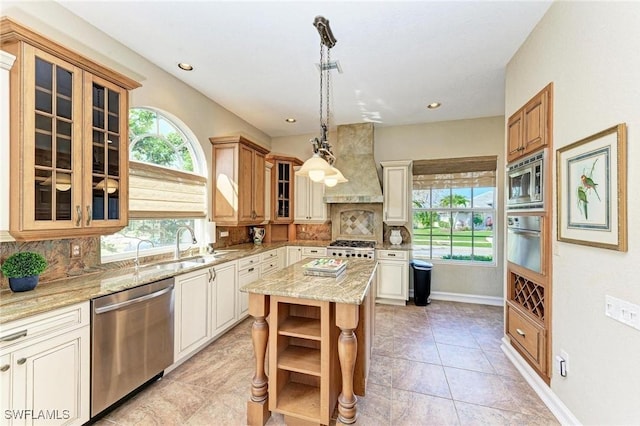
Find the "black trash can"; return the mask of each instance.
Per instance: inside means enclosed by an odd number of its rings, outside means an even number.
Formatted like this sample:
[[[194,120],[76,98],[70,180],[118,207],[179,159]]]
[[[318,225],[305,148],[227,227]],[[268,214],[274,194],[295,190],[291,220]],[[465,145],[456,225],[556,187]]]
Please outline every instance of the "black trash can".
[[[419,260],[413,260],[409,263],[413,271],[414,283],[414,301],[416,306],[425,306],[431,302],[430,298],[431,282],[431,272],[433,265],[425,261]]]

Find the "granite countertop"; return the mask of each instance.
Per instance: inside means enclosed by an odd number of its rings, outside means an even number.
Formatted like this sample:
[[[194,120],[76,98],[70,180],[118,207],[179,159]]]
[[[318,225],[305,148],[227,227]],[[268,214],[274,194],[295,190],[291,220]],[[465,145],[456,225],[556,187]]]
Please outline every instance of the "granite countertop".
[[[213,255],[198,256],[200,263],[193,262],[194,258],[184,258],[179,261],[166,261],[148,265],[142,264],[137,271],[133,267],[125,268],[107,268],[78,276],[41,283],[32,291],[14,293],[8,288],[0,290],[0,325],[5,323],[78,303],[84,302],[95,298],[174,276],[217,265],[285,246],[327,246],[329,241],[305,241],[266,243],[259,245],[248,243],[217,250]]]
[[[304,275],[304,265],[314,259],[307,258],[265,277],[260,280],[243,287],[239,290],[251,293],[298,298],[349,304],[361,304],[369,288],[377,262],[369,259],[348,259],[345,273],[337,278],[310,276]]]

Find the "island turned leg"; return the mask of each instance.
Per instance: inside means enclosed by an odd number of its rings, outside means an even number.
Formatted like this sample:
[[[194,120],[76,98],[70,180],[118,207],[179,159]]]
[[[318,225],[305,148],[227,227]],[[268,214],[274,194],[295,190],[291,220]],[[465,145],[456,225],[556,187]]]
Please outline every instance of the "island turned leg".
[[[249,293],[249,313],[254,319],[251,333],[255,359],[255,373],[252,379],[251,386],[251,394],[250,399],[247,403],[247,424],[251,426],[257,425],[262,426],[266,423],[269,418],[271,413],[268,409],[268,378],[265,373],[265,360],[269,329],[266,318],[269,314],[269,297],[264,295]]]
[[[354,393],[354,370],[357,354],[357,340],[354,330],[358,327],[359,311],[359,305],[336,304],[336,325],[342,330],[338,339],[338,352],[342,375],[342,390],[338,398],[338,423],[351,424],[355,423],[357,416],[357,399]]]

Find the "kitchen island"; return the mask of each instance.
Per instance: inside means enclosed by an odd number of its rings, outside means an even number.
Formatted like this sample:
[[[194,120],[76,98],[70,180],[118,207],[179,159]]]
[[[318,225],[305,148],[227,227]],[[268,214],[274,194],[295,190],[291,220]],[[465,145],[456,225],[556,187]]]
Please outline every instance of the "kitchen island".
[[[336,402],[338,409],[338,423],[353,424],[357,417],[357,395],[364,395],[369,364],[373,329],[374,293],[376,264],[374,260],[348,259],[346,271],[337,278],[305,276],[303,266],[312,259],[306,259],[240,289],[249,293],[249,314],[253,316],[252,337],[256,366],[251,385],[251,394],[247,406],[247,425],[265,425],[272,411],[284,414],[286,424],[329,424]],[[264,371],[268,344],[269,346],[269,375]]]

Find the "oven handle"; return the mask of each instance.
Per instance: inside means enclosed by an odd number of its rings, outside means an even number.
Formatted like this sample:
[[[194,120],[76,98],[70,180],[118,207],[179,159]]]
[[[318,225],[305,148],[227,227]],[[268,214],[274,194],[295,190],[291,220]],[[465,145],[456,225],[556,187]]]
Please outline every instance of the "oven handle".
[[[168,287],[150,294],[146,295],[140,297],[106,306],[93,309],[95,310],[95,314],[100,314],[108,312],[122,308],[133,304],[138,303],[158,297],[167,293],[173,290],[174,286],[173,284]]]

